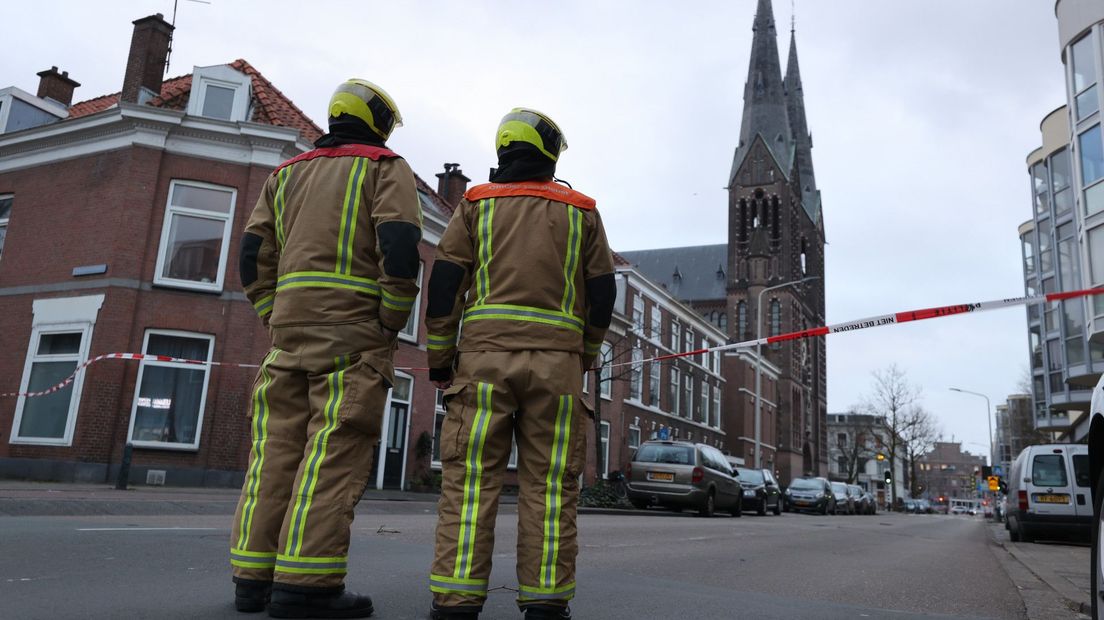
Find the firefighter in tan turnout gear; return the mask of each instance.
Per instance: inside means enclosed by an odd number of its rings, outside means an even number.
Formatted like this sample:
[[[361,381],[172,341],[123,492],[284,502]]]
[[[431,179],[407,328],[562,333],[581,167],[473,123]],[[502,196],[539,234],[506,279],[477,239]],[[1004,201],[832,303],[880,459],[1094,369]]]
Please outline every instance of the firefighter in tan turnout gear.
[[[527,619],[570,618],[568,603],[575,591],[577,478],[584,467],[589,406],[581,400],[583,372],[593,364],[610,322],[615,293],[612,256],[594,200],[552,180],[556,162],[566,144],[558,127],[544,115],[529,109],[515,109],[505,116],[495,137],[499,164],[489,183],[471,188],[456,210],[439,245],[429,285],[427,319],[430,378],[444,393],[447,411],[440,435],[443,475],[434,560],[429,581],[433,597],[431,617],[438,619],[477,618],[487,594],[499,493],[511,451],[511,440],[516,438],[519,487],[517,560],[518,604]]]
[[[267,609],[272,617],[365,617],[373,613],[371,598],[343,590],[353,510],[367,486],[388,390],[394,380],[392,360],[397,332],[405,327],[416,295],[422,217],[413,174],[406,162],[383,144],[401,118],[392,100],[379,86],[352,78],[338,87],[329,104],[329,132],[311,150],[280,165],[267,181],[242,237],[240,272],[245,291],[271,335],[273,347],[264,360],[254,385],[249,416],[252,443],[244,485],[233,525],[230,554],[236,588],[236,607],[243,612]]]

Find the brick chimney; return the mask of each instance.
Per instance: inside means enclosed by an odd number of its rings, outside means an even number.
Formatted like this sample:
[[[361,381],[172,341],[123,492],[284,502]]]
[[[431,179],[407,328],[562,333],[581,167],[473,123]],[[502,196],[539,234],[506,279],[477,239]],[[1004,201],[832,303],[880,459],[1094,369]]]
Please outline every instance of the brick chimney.
[[[53,65],[50,69],[36,73],[40,78],[37,94],[38,98],[48,98],[58,102],[67,107],[71,106],[74,90],[81,85],[69,77],[67,71],[59,73],[57,67]]]
[[[143,88],[156,96],[160,93],[173,27],[163,19],[163,15],[159,13],[152,16],[144,17],[133,22],[134,27],[121,96],[121,101],[137,103],[146,99],[140,95]]]
[[[444,172],[435,175],[439,180],[437,192],[449,204],[454,207],[458,205],[466,190],[470,179],[463,174],[459,167],[459,163],[444,163]]]

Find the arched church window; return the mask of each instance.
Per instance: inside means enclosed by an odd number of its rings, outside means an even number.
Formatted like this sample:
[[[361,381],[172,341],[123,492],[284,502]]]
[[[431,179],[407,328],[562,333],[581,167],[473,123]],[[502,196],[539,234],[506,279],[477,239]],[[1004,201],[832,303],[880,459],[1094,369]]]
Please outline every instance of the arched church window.
[[[806,239],[802,237],[801,241],[800,266],[802,275],[807,274],[807,246]]]
[[[738,340],[744,340],[747,329],[747,310],[745,301],[740,301],[737,305],[737,331],[735,335]]]
[[[779,202],[778,198],[776,195],[772,200],[772,215],[771,219],[772,229],[772,238],[776,240],[780,239],[780,225]]]
[[[781,334],[781,306],[778,299],[772,299],[770,303],[770,317],[769,336],[775,336]],[[774,348],[778,347],[778,343],[774,343]]]

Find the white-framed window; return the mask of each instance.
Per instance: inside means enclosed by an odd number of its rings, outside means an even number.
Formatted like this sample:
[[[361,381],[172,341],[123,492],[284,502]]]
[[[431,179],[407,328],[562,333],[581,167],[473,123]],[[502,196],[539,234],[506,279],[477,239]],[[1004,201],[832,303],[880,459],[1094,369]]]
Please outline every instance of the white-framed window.
[[[640,401],[642,397],[643,367],[643,353],[638,341],[632,349],[632,365],[630,375],[630,399]]]
[[[1087,35],[1070,45],[1070,71],[1074,106],[1073,115],[1076,122],[1087,118],[1099,110],[1099,98],[1097,90],[1097,61],[1098,55],[1094,49],[1094,38],[1091,30]]]
[[[193,181],[171,180],[158,253],[154,283],[161,285],[210,291],[222,291],[231,227],[236,201],[237,189]]]
[[[670,347],[673,352],[678,352],[680,343],[680,326],[678,320],[672,317],[671,326],[671,330]]]
[[[678,416],[680,411],[679,402],[680,373],[678,368],[672,366],[669,371],[669,403],[671,414]]]
[[[582,393],[589,393],[589,386],[590,378],[593,373],[589,369],[583,373],[582,382]]]
[[[1104,136],[1102,136],[1102,125],[1098,123],[1078,135],[1078,145],[1084,201],[1086,215],[1091,215],[1104,210]]]
[[[195,67],[193,73],[191,93],[186,111],[188,115],[197,116],[235,122],[249,120],[249,112],[251,101],[251,79],[245,74],[235,70],[227,65],[217,65],[205,67]]]
[[[683,347],[680,351],[687,352],[694,350],[694,333],[690,326],[686,326],[684,334],[684,338]],[[691,361],[694,358],[686,358]]]
[[[406,324],[403,329],[399,332],[398,338],[411,342],[417,343],[418,335],[418,329],[420,314],[420,302],[423,285],[424,261],[419,261],[419,267],[416,281],[419,286],[419,291],[415,298],[414,303]]]
[[[653,361],[648,363],[649,371],[649,384],[648,382],[649,403],[652,407],[661,408],[660,397],[660,374],[661,366],[659,362]]]
[[[644,331],[644,311],[645,305],[643,296],[637,292],[633,297],[633,308],[632,312],[633,328],[637,334],[643,335]]]
[[[600,428],[601,437],[600,435],[602,458],[602,462],[599,470],[603,479],[608,478],[609,468],[609,439],[610,427],[609,423],[602,421]]]
[[[444,391],[439,389],[435,391],[435,410],[433,436],[431,455],[431,466],[436,467],[441,467],[441,433],[444,420],[446,416],[446,412],[443,401]]]
[[[712,369],[714,373],[719,374],[721,373],[721,352],[717,350],[712,351]]]
[[[699,416],[702,423],[709,424],[711,415],[710,408],[710,386],[704,379],[701,383],[700,414]]]
[[[629,449],[634,450],[639,448],[641,436],[641,430],[639,426],[635,425],[630,425],[628,431],[627,444]]]
[[[89,322],[37,326],[33,327],[20,388],[21,393],[44,391],[66,380],[87,360],[92,327]],[[71,445],[77,410],[83,386],[84,372],[79,372],[72,383],[50,394],[32,397],[18,397],[10,443],[17,444]]]
[[[602,366],[599,374],[600,380],[599,393],[602,398],[609,400],[612,398],[612,390],[611,369],[608,364],[612,361],[613,352],[613,348],[611,344],[607,342],[603,342],[601,346],[600,355]]]
[[[14,195],[8,194],[6,195],[0,195],[0,258],[2,258],[7,230],[14,199]]]
[[[652,303],[650,311],[650,338],[658,342],[662,341],[662,314],[659,304]]]
[[[688,372],[683,379],[684,383],[683,400],[685,408],[684,416],[690,419],[695,419],[694,410],[693,385],[693,376]]]
[[[712,416],[710,424],[712,426],[719,429],[721,425],[720,423],[721,411],[721,390],[720,386],[713,386],[713,403]]]
[[[192,450],[199,448],[211,366],[144,359],[140,361],[128,432],[128,441],[139,447]],[[145,334],[142,353],[149,355],[158,355],[190,360],[209,361],[213,355],[214,337],[210,335],[179,331],[150,329]]]

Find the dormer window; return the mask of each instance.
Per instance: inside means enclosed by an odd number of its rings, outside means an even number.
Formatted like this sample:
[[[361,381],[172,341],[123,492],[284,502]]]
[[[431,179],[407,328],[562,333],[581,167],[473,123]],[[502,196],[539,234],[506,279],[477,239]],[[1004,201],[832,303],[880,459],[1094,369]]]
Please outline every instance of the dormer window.
[[[191,94],[186,114],[233,122],[248,121],[251,96],[251,81],[248,76],[226,65],[218,65],[209,67],[196,67],[193,74]]]

